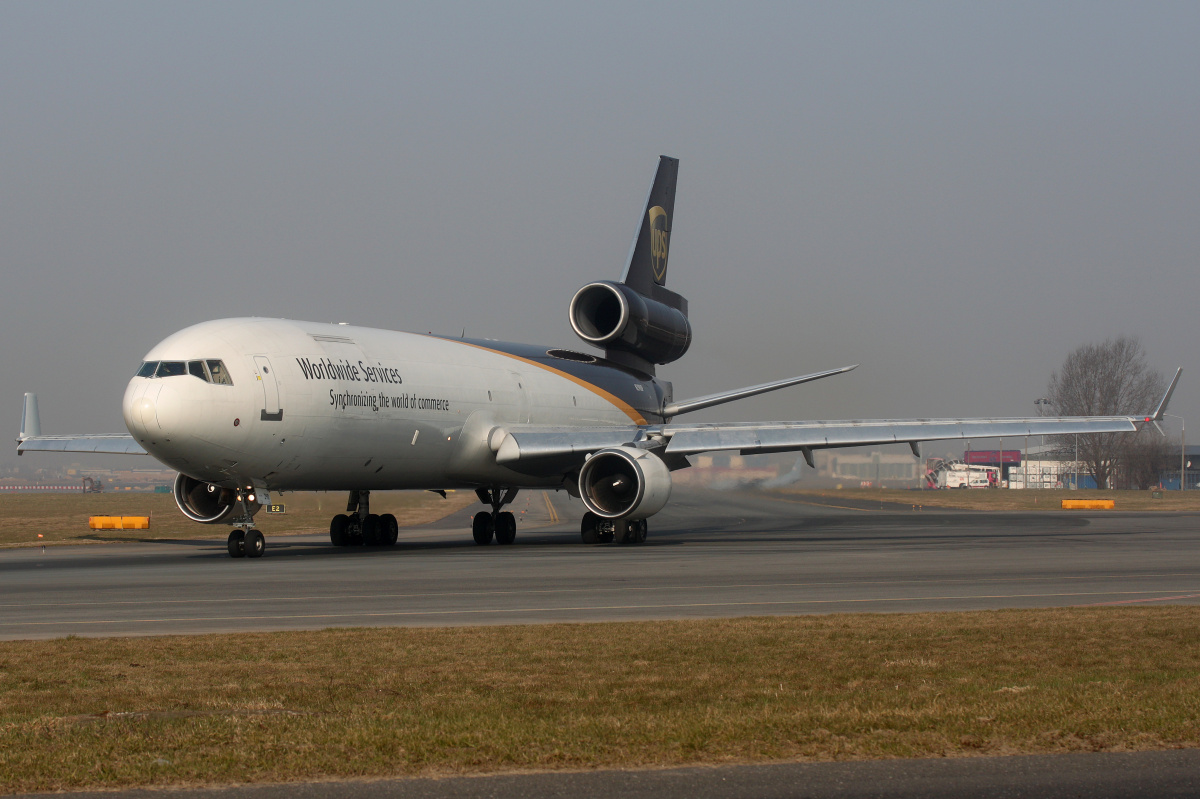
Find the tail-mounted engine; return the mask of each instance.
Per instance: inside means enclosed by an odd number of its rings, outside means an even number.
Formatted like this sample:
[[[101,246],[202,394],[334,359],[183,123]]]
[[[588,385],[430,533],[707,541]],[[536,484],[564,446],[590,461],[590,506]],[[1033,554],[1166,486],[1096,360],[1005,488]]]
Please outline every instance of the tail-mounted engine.
[[[636,520],[649,517],[663,508],[669,499],[672,483],[669,470],[664,462],[651,452],[634,447],[622,446],[597,451],[584,463],[579,476],[579,488],[582,501],[591,512],[604,519],[622,518]]]
[[[608,281],[600,281],[586,285],[577,292],[570,303],[570,321],[575,332],[584,340],[607,350],[631,353],[652,364],[666,364],[679,359],[690,346],[692,334],[689,321],[683,311],[642,295],[625,285]]]
[[[176,503],[182,513],[191,520],[202,523],[213,524],[227,521],[238,508],[237,491],[197,480],[181,473],[176,477],[173,492]],[[249,507],[252,516],[260,506],[258,502],[250,502]]]

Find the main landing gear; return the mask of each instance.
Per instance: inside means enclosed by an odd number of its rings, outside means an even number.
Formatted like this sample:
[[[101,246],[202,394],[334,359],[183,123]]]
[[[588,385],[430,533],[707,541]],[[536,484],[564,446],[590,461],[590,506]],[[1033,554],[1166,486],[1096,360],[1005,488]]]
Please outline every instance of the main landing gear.
[[[369,490],[355,490],[348,493],[347,513],[334,516],[330,524],[330,541],[335,546],[387,546],[394,545],[398,538],[398,522],[393,514],[372,515],[369,510]]]
[[[472,522],[472,534],[476,545],[486,545],[491,543],[493,536],[498,544],[505,545],[511,544],[515,541],[516,529],[516,518],[511,512],[501,511],[502,507],[512,502],[518,492],[517,488],[503,489],[499,487],[487,488],[476,488],[476,493],[482,503],[491,505],[492,511],[481,511],[474,516]]]
[[[585,544],[611,543],[615,541],[622,544],[640,544],[645,542],[648,534],[648,525],[646,519],[635,520],[617,519],[605,519],[589,511],[585,513],[581,522],[581,540]]]

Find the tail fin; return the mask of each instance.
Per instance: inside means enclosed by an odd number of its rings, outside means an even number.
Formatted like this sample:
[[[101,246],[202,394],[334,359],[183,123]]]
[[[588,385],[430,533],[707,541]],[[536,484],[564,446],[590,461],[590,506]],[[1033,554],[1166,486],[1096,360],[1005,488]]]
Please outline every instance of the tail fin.
[[[631,249],[622,282],[638,293],[680,310],[686,315],[686,301],[680,296],[665,289],[679,160],[666,156],[660,156],[659,163]]]

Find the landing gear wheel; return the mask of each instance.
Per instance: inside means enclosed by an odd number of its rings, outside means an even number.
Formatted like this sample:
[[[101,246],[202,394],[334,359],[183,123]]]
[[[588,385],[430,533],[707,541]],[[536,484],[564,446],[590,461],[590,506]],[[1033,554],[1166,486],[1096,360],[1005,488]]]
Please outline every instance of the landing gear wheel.
[[[381,544],[389,546],[394,545],[398,539],[398,522],[395,516],[391,514],[383,514],[379,516],[381,524]]]
[[[472,533],[474,541],[478,545],[485,545],[490,544],[495,531],[495,525],[492,514],[487,511],[481,511],[473,517],[472,526]]]
[[[251,558],[261,558],[265,551],[265,539],[262,533],[255,529],[245,532],[244,545],[245,556]]]
[[[511,544],[515,541],[516,531],[516,523],[515,516],[510,512],[503,512],[496,514],[494,522],[495,537],[498,544],[503,545],[507,545]]]
[[[374,514],[370,514],[363,520],[362,527],[362,535],[363,545],[368,546],[374,546],[382,543],[382,526],[379,515]]]
[[[227,541],[227,546],[230,557],[235,558],[240,558],[246,555],[244,544],[246,535],[244,530],[240,529],[235,529],[230,532]]]
[[[632,544],[640,544],[644,543],[648,535],[648,523],[646,519],[642,519],[637,521],[631,522],[629,524],[628,542]]]
[[[349,532],[350,520],[348,516],[344,514],[340,514],[333,517],[330,524],[330,538],[331,542],[334,546],[345,547],[350,543],[349,538]]]
[[[588,511],[584,515],[581,522],[581,538],[583,543],[589,545],[600,543],[600,532],[599,528],[600,518],[592,512]]]

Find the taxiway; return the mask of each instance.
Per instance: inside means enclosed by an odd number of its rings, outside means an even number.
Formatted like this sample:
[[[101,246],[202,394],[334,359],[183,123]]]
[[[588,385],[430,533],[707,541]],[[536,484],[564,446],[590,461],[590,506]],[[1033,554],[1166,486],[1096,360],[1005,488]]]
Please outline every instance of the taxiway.
[[[267,520],[268,552],[261,560],[230,560],[222,540],[201,540],[0,550],[0,639],[49,638],[68,635],[113,636],[325,628],[337,626],[505,624],[845,612],[934,611],[1200,601],[1200,514],[998,513],[915,510],[742,491],[709,492],[679,488],[667,510],[652,519],[650,539],[642,546],[583,546],[578,539],[579,502],[562,494],[531,492],[517,500],[524,517],[515,545],[478,547],[471,542],[466,511],[428,527],[403,529],[398,545],[388,548],[334,548],[324,536],[272,537]]]

